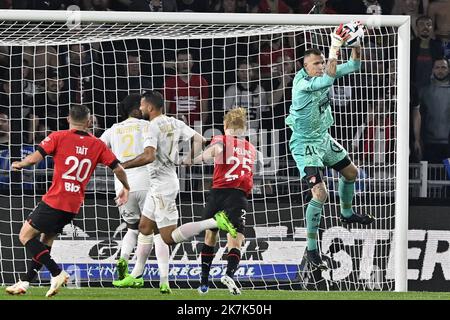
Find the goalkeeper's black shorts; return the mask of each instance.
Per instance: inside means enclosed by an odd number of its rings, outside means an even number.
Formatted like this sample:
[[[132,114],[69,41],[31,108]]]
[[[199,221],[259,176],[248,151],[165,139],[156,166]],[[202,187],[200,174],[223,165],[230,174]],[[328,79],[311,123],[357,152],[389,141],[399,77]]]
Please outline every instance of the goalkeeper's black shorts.
[[[209,193],[207,199],[207,203],[204,209],[202,218],[205,219],[213,218],[216,213],[221,210],[225,211],[229,219],[238,232],[244,234],[245,224],[245,218],[248,206],[248,200],[244,191],[237,189],[212,189]],[[216,231],[217,229],[212,230]]]

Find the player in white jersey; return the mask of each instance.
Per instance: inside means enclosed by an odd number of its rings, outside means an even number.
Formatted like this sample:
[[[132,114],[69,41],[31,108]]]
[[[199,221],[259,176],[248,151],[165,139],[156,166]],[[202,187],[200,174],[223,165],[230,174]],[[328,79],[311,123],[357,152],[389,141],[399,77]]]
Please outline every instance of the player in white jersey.
[[[149,164],[151,184],[145,203],[139,225],[139,231],[144,235],[138,239],[137,251],[144,252],[149,255],[153,244],[153,233],[158,229],[165,243],[170,244],[178,241],[174,240],[173,233],[177,226],[179,216],[175,200],[179,191],[179,182],[176,171],[176,166],[182,162],[179,158],[180,142],[193,143],[191,156],[201,152],[202,148],[206,141],[203,137],[181,121],[163,114],[164,100],[161,94],[155,91],[148,91],[142,96],[140,109],[144,119],[150,119],[149,132],[144,142],[144,152],[132,160],[124,162],[122,166],[126,169],[142,166]],[[122,283],[131,285],[142,275],[146,260],[139,261],[139,256],[132,273],[123,279]],[[210,221],[205,228],[222,228],[214,221]],[[226,217],[227,225],[232,225]],[[183,242],[187,239],[179,239]]]
[[[149,122],[142,119],[141,111],[139,110],[141,97],[139,94],[130,94],[120,103],[120,107],[122,115],[125,120],[119,123],[115,124],[110,128],[106,130],[100,138],[107,146],[111,148],[119,161],[123,162],[132,159],[144,152],[144,137],[148,134],[149,126]],[[131,190],[127,204],[119,207],[119,211],[123,219],[127,225],[127,231],[123,239],[120,255],[117,265],[118,276],[118,280],[112,282],[114,286],[121,287],[125,287],[120,285],[120,280],[124,279],[128,273],[128,261],[132,252],[136,245],[138,238],[143,236],[139,232],[138,228],[139,222],[144,206],[147,193],[150,188],[150,177],[146,166],[143,166],[126,170]],[[161,238],[159,234],[155,236],[155,248],[160,275],[160,287],[161,293],[170,293],[170,289],[168,281],[169,262],[169,250],[168,246]],[[133,283],[133,287],[142,287],[144,283],[142,277]],[[116,177],[115,182],[116,195],[121,189],[121,184]],[[136,249],[136,253],[138,260],[141,253]]]

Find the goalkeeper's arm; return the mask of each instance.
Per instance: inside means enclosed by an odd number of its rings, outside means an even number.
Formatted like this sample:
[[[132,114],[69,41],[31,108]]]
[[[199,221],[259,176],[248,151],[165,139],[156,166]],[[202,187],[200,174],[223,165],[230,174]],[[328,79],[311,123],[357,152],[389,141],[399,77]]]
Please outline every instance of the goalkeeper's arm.
[[[343,24],[341,24],[330,34],[331,40],[331,44],[329,52],[329,57],[326,68],[325,73],[331,77],[336,77],[337,60],[339,53],[341,47],[349,36],[347,30],[344,30]]]
[[[361,47],[355,43],[352,47],[351,59],[347,62],[336,67],[335,77],[338,78],[354,72],[360,69],[361,63]],[[332,32],[331,37],[330,59],[331,61],[333,55],[332,50],[333,48],[339,52],[339,48],[343,45],[350,36],[341,23],[341,25]],[[358,26],[362,28],[362,31],[364,27],[360,22],[353,22],[358,24]]]
[[[360,52],[361,50],[359,46],[357,47],[353,47],[352,50],[352,55],[350,60],[345,63],[338,65],[336,69],[336,73],[335,78],[339,78],[359,70],[361,66],[361,57]]]

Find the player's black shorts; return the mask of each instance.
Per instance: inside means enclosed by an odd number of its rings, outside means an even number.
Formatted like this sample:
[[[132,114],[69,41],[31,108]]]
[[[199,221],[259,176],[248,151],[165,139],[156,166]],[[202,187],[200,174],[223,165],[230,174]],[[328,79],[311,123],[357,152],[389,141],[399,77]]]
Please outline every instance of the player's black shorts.
[[[33,211],[29,215],[27,219],[31,226],[43,233],[48,234],[54,234],[61,233],[64,226],[70,223],[75,216],[75,214],[52,208],[45,203],[41,201]]]
[[[245,224],[245,217],[248,206],[248,200],[245,192],[237,189],[212,189],[209,193],[206,206],[203,212],[203,219],[213,218],[218,211],[224,210],[238,232],[244,234]]]

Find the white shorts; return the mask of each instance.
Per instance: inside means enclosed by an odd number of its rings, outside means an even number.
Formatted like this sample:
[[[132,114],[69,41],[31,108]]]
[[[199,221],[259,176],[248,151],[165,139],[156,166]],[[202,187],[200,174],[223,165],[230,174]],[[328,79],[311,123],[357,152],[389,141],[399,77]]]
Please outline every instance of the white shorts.
[[[151,220],[156,222],[158,228],[161,228],[173,225],[177,225],[179,217],[178,210],[176,204],[176,199],[178,192],[178,191],[171,194],[156,194],[150,191],[147,194],[142,214]]]
[[[129,197],[127,203],[119,207],[119,211],[123,219],[126,223],[131,225],[139,222],[141,214],[143,210],[146,198],[147,191],[143,190],[141,191],[135,191],[129,193]]]

